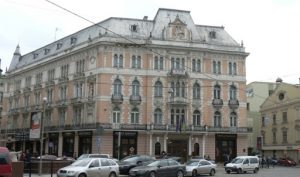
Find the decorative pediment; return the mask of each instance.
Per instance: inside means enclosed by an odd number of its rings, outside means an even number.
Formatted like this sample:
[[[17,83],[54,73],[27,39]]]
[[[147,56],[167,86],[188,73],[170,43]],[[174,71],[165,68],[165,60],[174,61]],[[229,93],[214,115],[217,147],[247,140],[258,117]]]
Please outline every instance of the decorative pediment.
[[[186,24],[180,19],[178,15],[177,15],[174,21],[169,23],[168,27],[167,27],[165,32],[166,38],[166,39],[175,40],[183,40],[185,41],[190,40],[191,36],[191,33],[189,29],[188,29]]]

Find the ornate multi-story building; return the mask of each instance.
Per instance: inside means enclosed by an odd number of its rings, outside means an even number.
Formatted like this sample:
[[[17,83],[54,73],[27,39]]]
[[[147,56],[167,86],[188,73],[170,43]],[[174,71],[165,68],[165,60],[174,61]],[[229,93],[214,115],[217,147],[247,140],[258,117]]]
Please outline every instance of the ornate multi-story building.
[[[279,158],[284,158],[288,157],[293,159],[299,162],[300,158],[299,156],[300,144],[300,86],[291,84],[285,83],[280,79],[277,79],[276,88],[272,94],[265,100],[261,106],[260,112],[261,114],[261,126],[262,148],[262,152],[264,156]]]
[[[195,25],[189,11],[166,9],[159,9],[153,20],[149,20],[146,16],[142,19],[110,18],[21,56],[18,45],[7,73],[7,81],[5,88],[4,112],[2,123],[7,122],[1,130],[10,140],[7,145],[16,149],[24,147],[39,152],[40,147],[39,140],[28,139],[32,112],[43,112],[44,147],[45,153],[60,155],[69,155],[95,152],[108,153],[117,158],[123,157],[131,152],[140,154],[159,155],[162,151],[186,158],[192,155],[208,155],[213,159],[223,161],[223,154],[234,156],[247,153],[247,137],[252,130],[247,125],[246,94],[246,75],[245,60],[248,54],[242,44],[237,43],[224,29],[224,27]],[[48,98],[43,101],[43,97]]]

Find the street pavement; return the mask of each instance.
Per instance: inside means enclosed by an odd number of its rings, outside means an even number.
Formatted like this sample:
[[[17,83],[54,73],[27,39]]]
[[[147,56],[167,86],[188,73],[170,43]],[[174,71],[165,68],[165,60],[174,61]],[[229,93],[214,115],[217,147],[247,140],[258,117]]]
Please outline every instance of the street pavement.
[[[299,165],[295,167],[289,167],[275,166],[275,168],[272,167],[268,168],[260,168],[259,172],[255,174],[254,173],[238,174],[233,173],[231,174],[226,174],[225,170],[224,169],[222,164],[218,165],[216,174],[214,175],[217,177],[230,177],[238,175],[240,175],[243,177],[300,177],[300,165]],[[57,177],[56,174],[43,174],[40,176],[45,177]],[[25,172],[24,177],[41,177],[37,174],[31,174],[31,176],[28,176],[30,175],[26,173]],[[125,175],[121,175],[118,177],[128,177]],[[208,175],[200,175],[203,176],[210,176]]]

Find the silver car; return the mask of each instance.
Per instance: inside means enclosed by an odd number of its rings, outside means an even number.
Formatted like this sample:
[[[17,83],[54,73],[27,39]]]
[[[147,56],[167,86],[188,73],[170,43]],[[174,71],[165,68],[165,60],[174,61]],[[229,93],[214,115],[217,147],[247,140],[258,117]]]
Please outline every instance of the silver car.
[[[110,159],[104,158],[87,158],[79,160],[78,160],[73,163],[70,165],[60,169],[57,172],[57,177],[117,177],[119,174],[119,168],[118,164],[114,161]]]
[[[208,174],[212,176],[214,176],[216,172],[216,164],[213,163],[204,159],[192,159],[186,163],[186,172],[187,172],[186,176],[189,176],[196,177],[197,175]]]

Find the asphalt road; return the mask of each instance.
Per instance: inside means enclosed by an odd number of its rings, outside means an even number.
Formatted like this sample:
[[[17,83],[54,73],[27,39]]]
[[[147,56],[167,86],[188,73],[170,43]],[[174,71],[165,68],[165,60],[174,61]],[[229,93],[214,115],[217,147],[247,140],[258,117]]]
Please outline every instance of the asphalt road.
[[[269,167],[271,168],[260,168],[259,172],[255,174],[250,172],[245,174],[237,174],[235,173],[227,174],[222,166],[218,166],[217,171],[215,175],[217,177],[240,177],[238,176],[245,177],[300,177],[300,168],[299,164],[297,167],[289,167],[275,166],[275,168]],[[52,176],[49,174],[43,174],[42,177],[56,177],[56,174],[53,174]],[[32,174],[31,177],[41,177],[37,174]],[[121,175],[118,177],[127,177],[127,175]],[[24,177],[29,177],[29,175],[28,174],[24,174]],[[200,175],[203,176],[210,176],[208,175]]]

